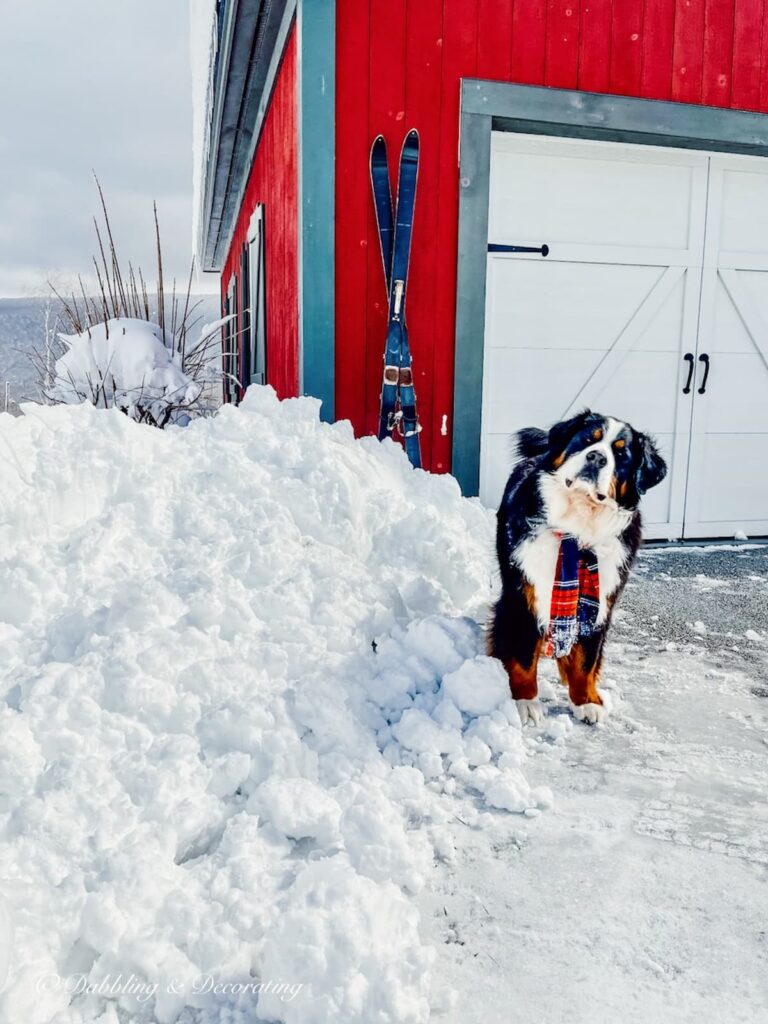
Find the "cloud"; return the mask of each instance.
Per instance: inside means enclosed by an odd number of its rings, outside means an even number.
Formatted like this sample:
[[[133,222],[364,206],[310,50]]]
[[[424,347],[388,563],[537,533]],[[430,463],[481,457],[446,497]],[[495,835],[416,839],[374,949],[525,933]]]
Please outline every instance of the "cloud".
[[[157,199],[167,276],[186,280],[192,251],[191,82],[189,59],[188,0],[133,0],[123,3],[83,0],[11,0],[3,5],[0,41],[0,295],[41,292],[48,274],[63,279],[89,274],[96,242],[91,219],[98,210],[98,197],[91,172],[97,172],[105,191],[120,256],[140,264],[152,280],[155,272],[152,201]]]

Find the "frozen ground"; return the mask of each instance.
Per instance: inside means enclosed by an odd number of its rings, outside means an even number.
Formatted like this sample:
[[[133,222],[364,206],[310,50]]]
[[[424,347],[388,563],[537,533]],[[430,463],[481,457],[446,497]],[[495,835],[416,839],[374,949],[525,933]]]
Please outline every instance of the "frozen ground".
[[[457,860],[450,868],[442,866],[422,902],[429,939],[441,944],[438,962],[444,982],[460,990],[454,1018],[466,1024],[509,1021],[607,1024],[615,1022],[759,1022],[768,1019],[768,599],[768,546],[652,550],[644,552],[624,600],[607,659],[605,682],[615,710],[606,725],[595,730],[571,724],[561,688],[547,665],[548,718],[544,728],[526,732],[528,778],[533,784],[545,782],[556,794],[555,808],[530,820],[483,816],[480,828],[455,823]]]
[[[426,1024],[713,1022],[763,1022],[768,1004],[768,814],[768,683],[766,679],[768,547],[645,552],[613,631],[605,682],[614,714],[598,729],[574,723],[546,665],[547,716],[542,728],[522,730],[500,666],[483,656],[480,622],[491,593],[493,518],[450,480],[413,472],[397,446],[352,438],[347,425],[321,426],[313,400],[278,403],[268,389],[251,389],[245,405],[181,430],[156,431],[112,410],[31,408],[23,418],[0,417],[0,528],[0,918],[13,920],[8,978],[0,995],[0,1024]]]

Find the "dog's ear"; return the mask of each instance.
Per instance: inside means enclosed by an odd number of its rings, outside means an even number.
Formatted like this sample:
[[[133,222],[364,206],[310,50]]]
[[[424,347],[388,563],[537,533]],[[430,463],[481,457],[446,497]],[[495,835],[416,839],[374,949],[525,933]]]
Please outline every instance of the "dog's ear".
[[[569,419],[553,425],[549,432],[548,445],[550,455],[555,458],[562,454],[573,437],[585,424],[591,415],[591,410],[586,409]]]
[[[641,495],[660,483],[665,477],[667,473],[667,464],[659,453],[653,440],[645,434],[637,434],[637,442],[640,454],[640,459],[635,475],[637,492]]]
[[[515,458],[520,459],[535,458],[547,452],[548,448],[548,434],[543,430],[533,427],[520,429],[512,438],[512,451]]]

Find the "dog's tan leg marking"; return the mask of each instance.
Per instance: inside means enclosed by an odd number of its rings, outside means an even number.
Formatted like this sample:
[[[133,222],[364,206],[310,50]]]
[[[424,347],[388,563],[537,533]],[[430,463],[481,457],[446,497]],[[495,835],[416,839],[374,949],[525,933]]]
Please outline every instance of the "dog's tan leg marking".
[[[577,707],[586,704],[602,705],[602,700],[597,690],[602,660],[602,648],[596,658],[590,659],[592,663],[588,665],[585,650],[581,643],[576,643],[567,657],[558,659],[557,664],[562,682],[568,687],[571,703]]]
[[[503,663],[508,675],[512,697],[516,700],[535,700],[538,692],[537,681],[537,670],[539,658],[544,639],[540,638],[537,642],[531,656],[531,664],[526,666],[515,660],[510,660]]]

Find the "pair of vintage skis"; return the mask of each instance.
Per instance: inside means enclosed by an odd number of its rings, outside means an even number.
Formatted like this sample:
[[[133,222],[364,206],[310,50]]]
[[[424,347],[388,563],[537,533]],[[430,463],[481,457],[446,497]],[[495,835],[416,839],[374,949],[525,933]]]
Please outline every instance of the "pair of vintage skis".
[[[370,158],[370,172],[389,306],[378,436],[380,440],[396,431],[402,434],[407,455],[414,467],[421,467],[419,435],[421,428],[418,422],[411,355],[405,318],[405,305],[419,158],[419,137],[416,129],[407,133],[401,152],[396,209],[394,216],[385,138],[378,136],[373,142]]]

